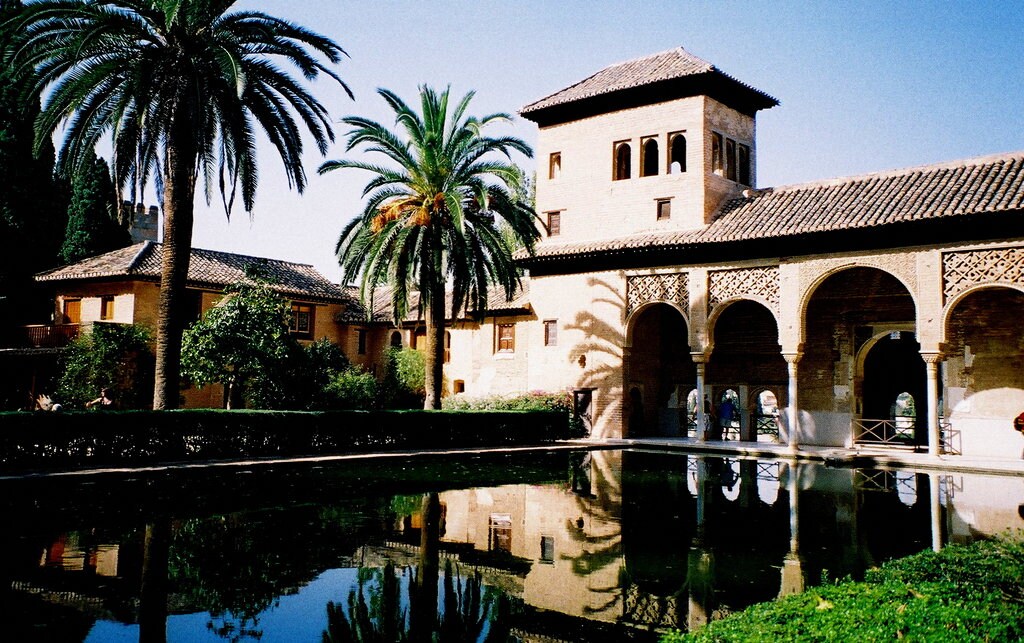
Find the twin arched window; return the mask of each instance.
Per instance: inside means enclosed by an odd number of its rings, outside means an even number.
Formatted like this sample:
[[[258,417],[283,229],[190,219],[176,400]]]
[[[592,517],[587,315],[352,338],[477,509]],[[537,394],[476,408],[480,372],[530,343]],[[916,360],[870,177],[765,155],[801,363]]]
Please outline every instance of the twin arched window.
[[[619,180],[629,179],[631,176],[631,145],[627,142],[616,143],[614,150],[614,163],[613,180]]]
[[[687,167],[686,158],[686,139],[682,132],[668,134],[668,149],[666,174],[675,174],[686,172]],[[648,137],[641,140],[640,147],[640,177],[655,176],[659,173],[660,155],[658,138],[654,137]],[[622,141],[615,144],[613,150],[613,180],[631,179],[632,153],[631,144],[627,141]]]

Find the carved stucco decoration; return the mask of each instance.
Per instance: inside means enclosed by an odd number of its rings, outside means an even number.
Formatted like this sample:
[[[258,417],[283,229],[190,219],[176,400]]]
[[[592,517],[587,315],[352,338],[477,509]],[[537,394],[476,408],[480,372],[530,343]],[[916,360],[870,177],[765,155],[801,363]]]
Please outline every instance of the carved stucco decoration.
[[[714,307],[726,300],[737,297],[752,296],[768,303],[773,311],[778,313],[780,301],[779,291],[780,285],[779,267],[775,266],[758,267],[723,270],[714,270],[709,272],[709,309]]]
[[[668,302],[676,304],[681,310],[686,311],[689,305],[688,277],[687,273],[671,273],[669,274],[653,274],[628,276],[626,286],[626,317],[641,306],[651,302]]]
[[[917,264],[917,252],[906,251],[899,253],[887,253],[858,258],[854,260],[847,258],[837,258],[819,259],[799,262],[799,291],[804,297],[813,296],[809,290],[814,283],[823,281],[822,277],[827,274],[830,276],[842,270],[853,268],[875,268],[889,273],[901,280],[916,299],[918,291]]]
[[[944,303],[959,294],[977,285],[997,283],[1024,285],[1024,247],[943,253],[943,289]]]

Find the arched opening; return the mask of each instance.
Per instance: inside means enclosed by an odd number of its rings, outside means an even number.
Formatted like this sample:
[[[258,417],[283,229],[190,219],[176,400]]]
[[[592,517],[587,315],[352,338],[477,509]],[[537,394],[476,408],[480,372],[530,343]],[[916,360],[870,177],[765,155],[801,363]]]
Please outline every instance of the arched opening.
[[[727,305],[713,322],[714,349],[706,369],[706,383],[711,386],[715,418],[709,426],[709,439],[737,439],[751,441],[756,439],[756,409],[752,408],[751,392],[763,389],[786,391],[787,367],[780,351],[777,322],[771,311],[762,304],[751,300],[740,300]],[[731,403],[723,408],[726,398]]]
[[[991,287],[970,292],[952,305],[946,317],[945,332],[943,404],[939,406],[944,421],[949,421],[951,450],[965,455],[998,456],[1020,452],[1020,434],[1013,430],[1013,420],[1024,408],[1024,332],[1021,328],[1021,321],[1024,317],[1024,293],[1008,287]]]
[[[393,348],[402,348],[403,344],[401,332],[396,330],[391,333],[390,340],[390,346]]]
[[[669,174],[674,174],[686,172],[686,140],[684,134],[673,134],[670,139]]]
[[[631,178],[631,147],[629,143],[624,142],[616,145],[614,151],[614,169],[613,176],[614,180],[622,180]]]
[[[754,414],[752,419],[755,438],[758,441],[779,442],[779,422],[780,406],[778,398],[775,392],[769,389],[764,389],[757,393],[753,401]]]
[[[690,356],[686,321],[678,310],[669,304],[657,303],[638,311],[632,323],[633,346],[625,363],[628,396],[626,402],[629,408],[626,415],[627,423],[624,434],[631,437],[652,436],[685,436],[689,417],[686,400],[687,393],[696,386],[696,367]]]
[[[913,333],[894,331],[871,345],[864,361],[861,424],[855,438],[859,441],[915,445],[927,443],[927,426],[915,421],[918,414],[915,401],[926,399],[926,380],[925,365],[920,353],[920,346]]]
[[[844,269],[825,278],[814,290],[806,305],[804,353],[799,365],[799,402],[802,412],[810,413],[814,435],[809,437],[819,444],[849,444],[851,440],[869,439],[874,442],[884,442],[896,438],[892,406],[900,393],[909,393],[915,399],[917,418],[926,418],[925,368],[915,334],[916,312],[914,299],[902,282],[890,273],[876,268],[859,266]],[[917,436],[901,438],[903,442],[918,438],[926,439],[927,430],[922,421]]]
[[[650,138],[643,141],[642,146],[642,154],[641,177],[654,176],[658,174],[658,167],[659,155],[657,139]]]

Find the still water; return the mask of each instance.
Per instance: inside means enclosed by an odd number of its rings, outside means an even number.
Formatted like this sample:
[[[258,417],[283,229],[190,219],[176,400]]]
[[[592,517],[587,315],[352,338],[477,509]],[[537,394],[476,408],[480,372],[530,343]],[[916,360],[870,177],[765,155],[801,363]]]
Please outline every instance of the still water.
[[[1,481],[0,615],[4,640],[63,641],[527,641],[654,640],[659,627],[698,627],[706,621],[834,578],[854,577],[890,558],[1024,528],[1024,478],[835,468],[777,461],[737,460],[640,451],[559,452],[419,458],[154,473],[143,476],[76,477]]]

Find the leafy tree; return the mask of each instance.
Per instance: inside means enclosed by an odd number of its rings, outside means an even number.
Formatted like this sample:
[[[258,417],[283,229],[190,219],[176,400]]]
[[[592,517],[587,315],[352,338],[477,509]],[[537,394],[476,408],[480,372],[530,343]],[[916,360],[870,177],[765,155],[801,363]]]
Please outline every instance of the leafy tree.
[[[288,363],[300,349],[288,331],[287,318],[290,308],[288,302],[273,292],[265,281],[256,279],[255,283],[238,283],[227,288],[225,299],[184,332],[182,352],[182,374],[196,384],[221,383],[227,387],[226,402],[229,409],[245,396],[247,387],[253,385],[264,402],[283,397],[281,378],[274,375],[285,372]]]
[[[353,128],[348,135],[346,152],[357,148],[384,155],[387,165],[355,160],[335,160],[322,164],[320,173],[346,168],[362,169],[373,174],[363,193],[367,198],[361,214],[342,230],[336,252],[348,283],[360,275],[361,295],[365,301],[374,287],[387,282],[391,287],[393,313],[396,320],[406,317],[410,289],[419,289],[421,313],[426,309],[426,408],[440,408],[443,371],[443,339],[446,320],[446,288],[452,288],[452,316],[468,305],[476,311],[484,311],[491,285],[496,283],[510,300],[520,281],[511,256],[512,249],[498,225],[504,221],[528,251],[539,236],[534,209],[519,195],[523,181],[522,171],[511,161],[512,151],[531,156],[530,147],[518,138],[483,134],[490,125],[510,120],[505,113],[477,118],[465,115],[474,93],[467,94],[449,112],[449,92],[420,87],[420,114],[387,89],[378,91],[396,115],[397,133],[370,119],[349,116],[342,121]]]
[[[71,200],[68,210],[68,221],[60,254],[63,263],[74,263],[80,259],[130,245],[131,237],[126,226],[119,221],[116,213],[117,197],[106,161],[94,154],[91,161],[85,163],[71,179]]]
[[[114,399],[121,408],[144,408],[151,404],[151,385],[153,358],[150,348],[150,334],[145,328],[135,325],[96,323],[90,332],[82,334],[71,343],[61,357],[60,364],[61,376],[58,384],[57,399],[67,407],[83,407],[86,401],[96,398],[101,387],[110,387],[113,391]]]
[[[85,165],[102,136],[112,136],[114,181],[121,191],[131,186],[133,203],[152,177],[161,196],[164,219],[161,283],[158,320],[154,407],[159,409],[177,406],[182,333],[186,311],[185,286],[191,247],[196,183],[202,177],[208,202],[217,186],[228,213],[240,188],[244,210],[252,212],[257,184],[255,131],[258,125],[276,147],[291,185],[303,192],[306,181],[300,123],[312,136],[322,155],[334,136],[326,109],[278,63],[287,63],[309,80],[325,74],[348,92],[348,88],[326,63],[336,64],[345,53],[336,43],[304,28],[255,10],[227,13],[234,0],[39,0],[28,5],[7,27],[14,40],[5,50],[4,63],[32,76],[31,91],[46,91],[47,101],[35,124],[36,149],[44,148],[53,133],[67,123],[56,166],[64,177]]]

